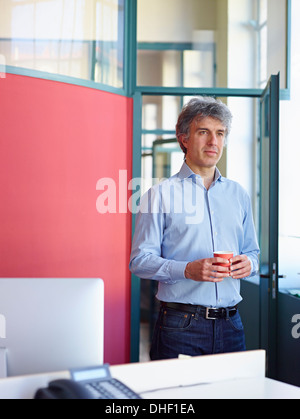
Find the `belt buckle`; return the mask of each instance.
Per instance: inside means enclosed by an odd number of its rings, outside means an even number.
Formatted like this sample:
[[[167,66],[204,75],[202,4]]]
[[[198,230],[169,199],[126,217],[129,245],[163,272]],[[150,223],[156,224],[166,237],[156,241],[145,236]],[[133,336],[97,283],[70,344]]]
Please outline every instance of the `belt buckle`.
[[[212,310],[216,310],[216,308],[208,307],[206,309],[206,317],[204,317],[208,320],[217,320],[217,318],[215,317],[211,317],[209,313],[211,309]]]

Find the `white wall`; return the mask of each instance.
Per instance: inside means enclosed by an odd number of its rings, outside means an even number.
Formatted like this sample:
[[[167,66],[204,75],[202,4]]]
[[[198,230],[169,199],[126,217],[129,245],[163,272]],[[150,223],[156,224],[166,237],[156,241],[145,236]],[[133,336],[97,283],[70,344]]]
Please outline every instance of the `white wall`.
[[[300,33],[299,19],[300,13],[300,4],[299,0],[292,0],[292,11],[291,78],[291,101],[282,101],[280,109],[281,114],[280,121],[280,219],[280,224],[279,228],[280,234],[279,265],[280,273],[288,276],[280,281],[280,285],[284,288],[300,288],[300,205],[299,170],[300,142],[300,136],[298,132],[298,127],[300,103],[300,43],[299,45]]]
[[[253,0],[228,0],[228,87],[235,88],[252,88],[255,84],[255,65],[256,61],[255,40],[255,33],[247,23],[254,18]],[[253,170],[255,158],[255,150],[253,146],[256,131],[253,99],[241,98],[228,98],[228,104],[234,116],[232,133],[229,140],[227,154],[227,175],[230,179],[235,180],[241,184],[247,191],[252,198],[254,208],[255,203],[255,171]]]

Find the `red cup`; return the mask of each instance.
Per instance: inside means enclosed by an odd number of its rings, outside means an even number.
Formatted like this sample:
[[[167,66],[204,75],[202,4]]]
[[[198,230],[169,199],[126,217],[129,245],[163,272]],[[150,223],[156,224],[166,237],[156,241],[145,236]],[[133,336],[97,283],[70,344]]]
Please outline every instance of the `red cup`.
[[[218,252],[214,252],[214,257],[222,258],[223,259],[227,259],[229,263],[227,264],[217,263],[214,265],[225,267],[229,267],[231,266],[230,259],[232,259],[234,254],[233,252],[229,251],[216,251]]]

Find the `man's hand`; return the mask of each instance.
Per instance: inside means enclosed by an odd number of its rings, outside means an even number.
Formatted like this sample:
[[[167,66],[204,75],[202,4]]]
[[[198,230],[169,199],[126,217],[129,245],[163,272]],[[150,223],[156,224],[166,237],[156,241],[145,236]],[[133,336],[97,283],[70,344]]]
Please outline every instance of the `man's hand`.
[[[231,269],[231,275],[233,279],[240,279],[245,278],[251,275],[251,263],[249,259],[246,255],[241,255],[233,258],[231,260],[232,265],[230,269]]]
[[[203,259],[188,263],[185,271],[185,275],[187,279],[191,279],[197,282],[214,282],[212,283],[222,282],[226,278],[230,277],[230,268],[214,265],[217,263],[228,264],[228,260],[220,258],[211,258],[209,259]]]

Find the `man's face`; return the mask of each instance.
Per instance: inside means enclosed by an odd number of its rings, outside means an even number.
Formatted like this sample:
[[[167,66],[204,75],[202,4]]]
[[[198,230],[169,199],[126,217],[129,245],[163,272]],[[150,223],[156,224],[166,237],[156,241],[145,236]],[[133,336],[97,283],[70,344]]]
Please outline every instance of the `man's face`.
[[[197,116],[192,123],[190,129],[190,135],[188,139],[183,139],[183,143],[187,150],[186,159],[188,163],[195,167],[208,168],[215,167],[219,161],[221,159],[224,147],[226,135],[226,127],[217,119],[209,117],[202,118]]]

